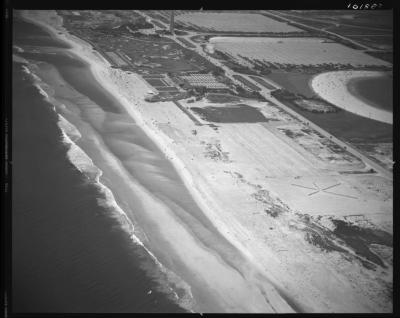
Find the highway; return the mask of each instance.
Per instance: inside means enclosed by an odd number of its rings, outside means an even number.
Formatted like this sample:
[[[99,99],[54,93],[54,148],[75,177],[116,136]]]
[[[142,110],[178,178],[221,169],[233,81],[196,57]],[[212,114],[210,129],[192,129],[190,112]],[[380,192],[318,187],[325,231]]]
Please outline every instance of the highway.
[[[259,93],[264,97],[274,103],[284,111],[318,132],[364,162],[368,166],[369,166],[384,177],[393,180],[393,173],[369,158],[351,145],[335,137],[328,132],[312,122],[289,107],[285,105],[271,95],[272,90],[270,90],[262,86],[247,75],[233,71],[216,59],[204,52],[200,44],[193,41],[189,38],[199,33],[187,31],[188,35],[180,36],[184,38],[195,46],[195,48],[191,48],[182,44],[180,41],[179,44],[187,48],[195,51],[202,56],[215,65],[220,67],[224,70],[227,77],[235,83],[243,87],[247,88],[243,83],[235,79],[232,75],[240,75],[256,86],[260,88]],[[177,36],[173,35],[169,35],[165,36],[175,40]],[[140,11],[137,12],[144,16],[148,16]],[[170,26],[164,24],[167,29]],[[277,86],[275,82],[272,86]],[[359,43],[355,42],[355,44],[360,45]],[[264,80],[268,81],[263,77]],[[280,18],[284,17],[279,16]],[[326,32],[331,32],[327,31],[323,31]]]
[[[373,51],[377,49],[375,49],[365,45],[351,39],[338,34],[321,28],[313,27],[309,25],[296,21],[290,19],[280,14],[277,14],[270,11],[266,12],[267,11],[263,11],[263,13],[274,16],[276,17],[298,25],[301,26],[315,30],[319,32],[323,32],[327,34],[333,35],[346,41],[353,43],[353,44],[363,48],[368,51]]]

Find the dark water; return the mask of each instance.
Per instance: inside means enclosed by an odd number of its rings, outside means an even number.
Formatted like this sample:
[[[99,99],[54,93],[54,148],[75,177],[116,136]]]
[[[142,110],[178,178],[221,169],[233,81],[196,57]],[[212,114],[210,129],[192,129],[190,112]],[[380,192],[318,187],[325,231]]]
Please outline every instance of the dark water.
[[[350,112],[341,109],[335,113],[315,113],[304,110],[288,102],[285,104],[308,119],[337,137],[351,143],[369,143],[392,142],[393,129],[392,125],[356,115]],[[355,89],[360,90],[354,93],[381,105],[388,105],[380,107],[385,109],[392,110],[392,99],[393,97],[392,80],[389,76],[380,78],[377,82],[368,80],[362,81],[357,80]],[[309,85],[309,81],[312,76],[305,74],[299,74],[273,73],[270,77],[279,84],[288,88],[293,92],[309,97],[315,96],[315,92],[313,92]]]
[[[120,222],[112,216],[113,212],[98,205],[97,199],[103,196],[93,184],[70,163],[66,156],[68,147],[62,143],[60,130],[57,124],[58,118],[51,105],[45,101],[26,74],[22,73],[20,64],[15,63],[13,70],[13,127],[12,158],[13,162],[12,203],[12,294],[11,304],[13,312],[180,312],[184,311],[163,293],[156,290],[159,285],[148,273],[158,270],[153,261],[141,247],[133,244],[127,233],[123,231]],[[14,38],[15,44],[40,45],[53,45],[45,39],[46,34],[28,24],[15,21],[14,30],[18,30],[20,37]]]
[[[73,84],[74,89],[88,97],[105,111],[109,112],[120,113],[120,107],[117,101],[106,90],[99,86],[93,75],[87,71],[86,64],[83,62],[64,52],[61,51],[56,54],[50,53],[34,53],[26,52],[19,54],[21,56],[27,59],[38,61],[42,61],[56,65],[58,70],[66,82]]]
[[[368,78],[361,79],[357,79],[351,82],[350,88],[350,92],[351,92],[377,107],[385,110],[392,111],[393,107],[393,78],[388,76],[384,76],[380,77]]]
[[[28,23],[19,18],[17,11],[14,16],[13,31],[13,40],[15,44],[23,45],[42,46],[48,46],[62,48],[71,48],[68,44],[55,38],[50,36],[46,33],[39,27],[30,23]]]

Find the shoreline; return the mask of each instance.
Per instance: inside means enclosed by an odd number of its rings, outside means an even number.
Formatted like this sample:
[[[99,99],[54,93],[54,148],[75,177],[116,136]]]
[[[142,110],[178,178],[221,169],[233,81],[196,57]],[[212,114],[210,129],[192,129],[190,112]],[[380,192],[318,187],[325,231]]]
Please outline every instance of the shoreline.
[[[110,92],[121,104],[136,123],[159,148],[174,166],[182,181],[196,203],[215,226],[223,237],[240,251],[245,256],[248,263],[251,263],[252,271],[261,269],[260,265],[252,261],[252,257],[242,244],[230,235],[226,235],[229,231],[224,222],[217,217],[217,212],[211,211],[210,207],[203,201],[203,197],[200,191],[194,184],[192,176],[183,163],[172,149],[168,148],[169,141],[167,137],[159,134],[156,127],[152,128],[153,124],[146,121],[140,113],[140,110],[134,108],[132,104],[141,103],[137,99],[133,102],[128,99],[124,94],[120,94],[115,82],[109,72],[114,72],[114,76],[121,76],[121,70],[110,70],[103,60],[94,52],[91,46],[82,40],[71,35],[66,31],[55,30],[50,26],[45,23],[36,21],[33,17],[25,17],[30,21],[41,25],[51,32],[54,36],[59,37],[71,44],[72,48],[68,49],[86,62],[95,78],[102,87]],[[216,293],[215,296],[208,295],[207,297],[222,297],[222,302],[221,307],[230,312],[242,311],[247,307],[245,311],[266,312],[293,312],[293,310],[271,283],[266,283],[261,287],[256,287],[255,276],[250,280],[246,277],[242,277],[239,281],[229,282],[230,268],[225,277],[218,276],[222,279],[216,286],[220,285],[224,288],[220,290],[215,289],[212,294]],[[252,297],[251,303],[241,304],[238,300],[247,298]],[[229,295],[225,295],[224,289],[231,288],[235,284],[237,284]],[[194,274],[200,271],[206,273],[205,268],[201,269],[196,267]],[[130,76],[138,81],[141,78],[135,74]],[[215,280],[218,270],[215,269],[216,273],[212,274]],[[269,296],[269,301],[265,299],[265,292]],[[238,297],[237,301],[232,302],[235,297]],[[243,287],[250,288],[247,292]],[[173,248],[178,250],[178,245]],[[273,307],[269,302],[273,302]],[[233,285],[230,287],[225,284]],[[248,276],[245,272],[244,276]],[[93,55],[93,60],[90,55]],[[245,264],[246,267],[250,264]]]
[[[389,124],[393,124],[393,113],[388,111],[374,107],[373,103],[369,102],[358,94],[354,94],[350,86],[354,84],[351,82],[361,78],[382,76],[382,72],[372,71],[333,71],[319,74],[315,76],[311,79],[311,86],[315,93],[325,100],[340,108],[363,117],[372,119]]]
[[[91,178],[94,185],[96,185],[106,198],[104,202],[100,204],[113,209],[117,215],[122,218],[121,229],[128,233],[133,243],[141,246],[155,262],[161,272],[159,291],[163,291],[165,287],[168,289],[164,292],[167,297],[171,297],[171,291],[175,298],[175,303],[189,312],[194,313],[193,308],[195,300],[194,301],[190,286],[181,277],[171,270],[163,265],[150,249],[144,243],[143,239],[146,240],[146,237],[141,237],[146,234],[140,228],[138,232],[133,222],[128,215],[117,202],[116,197],[107,181],[101,179],[103,172],[99,167],[95,165],[91,157],[76,143],[81,137],[80,131],[70,122],[53,107],[53,109],[57,114],[59,119],[58,123],[63,135],[63,143],[67,144],[71,147],[67,153],[69,161],[75,166],[77,170]],[[71,51],[87,63],[89,68],[99,85],[104,87],[103,78],[94,71],[94,67],[87,57],[76,52],[77,45],[73,40],[68,40],[66,36],[62,40],[71,44],[69,51]],[[53,35],[57,37],[55,31],[47,25],[39,22],[28,16],[23,15],[23,18],[34,24],[39,24]],[[35,85],[45,99],[52,100],[52,98],[42,89],[39,83]],[[177,288],[186,292],[178,298],[177,292],[173,288]],[[102,58],[103,62],[108,64],[108,61],[100,56],[97,51],[94,51],[96,57]],[[118,97],[111,91],[107,92],[120,102]],[[164,281],[167,280],[167,285],[163,286]],[[37,76],[30,72],[31,76]]]
[[[365,78],[361,77],[355,77],[351,79],[350,79],[347,84],[350,94],[351,94],[359,99],[365,103],[370,105],[378,109],[380,109],[384,111],[392,112],[393,114],[393,107],[392,110],[388,110],[382,107],[377,103],[365,97],[360,93],[359,92],[357,88],[357,84],[365,80]],[[380,75],[378,73],[376,77],[371,77],[371,79],[376,79],[387,76],[385,75],[383,71]]]
[[[156,289],[162,293],[169,299],[182,308],[193,313],[193,297],[190,287],[181,277],[163,265],[150,249],[145,245],[142,230],[135,225],[128,215],[117,202],[116,195],[111,189],[111,187],[106,180],[100,180],[104,173],[93,161],[86,151],[79,145],[79,140],[83,137],[76,126],[69,121],[57,110],[59,102],[55,100],[52,93],[45,90],[41,85],[48,85],[30,70],[28,66],[23,66],[25,73],[32,77],[34,85],[43,98],[53,105],[52,110],[57,114],[58,120],[57,124],[61,131],[62,135],[62,143],[70,147],[67,153],[67,158],[78,171],[90,179],[90,183],[94,185],[105,198],[98,198],[98,204],[103,207],[113,211],[110,216],[117,219],[122,230],[128,234],[132,242],[145,250],[158,268],[161,273],[157,280],[160,284]],[[148,271],[150,277],[155,277],[152,269],[145,268],[144,271]],[[177,289],[185,292],[180,292],[181,296],[178,296]],[[26,60],[22,62],[28,64]]]
[[[250,149],[249,153],[259,160],[242,155],[244,144],[234,141],[238,136],[235,127],[225,126],[218,132],[224,143],[223,147],[244,165],[234,163],[229,168],[245,174],[249,185],[240,183],[233,187],[231,178],[223,173],[221,164],[202,161],[201,149],[190,149],[193,139],[187,133],[185,139],[175,138],[168,129],[191,129],[194,125],[171,103],[146,103],[143,99],[147,87],[139,75],[126,73],[120,70],[110,68],[87,43],[63,30],[59,18],[48,11],[31,14],[34,19],[46,22],[57,30],[57,37],[74,44],[76,57],[84,61],[102,89],[109,91],[121,104],[125,118],[129,117],[146,135],[148,140],[156,144],[165,161],[172,164],[190,196],[202,210],[198,215],[205,216],[220,235],[211,234],[206,242],[196,232],[193,222],[174,207],[162,205],[163,201],[152,195],[151,189],[141,187],[120,159],[118,152],[110,151],[103,142],[104,137],[109,138],[107,130],[97,133],[76,121],[83,136],[94,140],[93,147],[86,141],[82,142],[83,147],[104,172],[104,176],[118,201],[131,216],[130,206],[122,203],[132,197],[144,202],[145,208],[138,214],[141,218],[138,222],[139,227],[149,220],[158,226],[154,232],[149,227],[150,248],[164,263],[163,254],[169,254],[179,266],[166,266],[183,277],[195,291],[194,298],[201,303],[195,310],[201,312],[219,311],[238,312],[290,312],[294,310],[301,312],[360,312],[377,310],[371,305],[371,299],[365,293],[363,280],[352,287],[358,279],[358,273],[351,271],[348,280],[345,268],[351,263],[341,263],[338,255],[329,257],[296,238],[302,232],[292,232],[291,221],[298,222],[292,214],[285,214],[279,219],[266,218],[262,206],[256,200],[246,202],[254,190],[252,183],[260,182],[273,195],[272,202],[278,203],[274,188],[281,194],[273,180],[260,180],[258,170],[269,171],[274,175],[280,176],[299,172],[291,169],[293,162],[303,173],[304,159],[289,147],[285,148],[294,158],[287,158],[283,151],[277,151],[284,163],[274,165],[274,157],[268,157],[269,151],[259,153]],[[268,141],[255,144],[262,148],[268,144],[272,149],[285,146],[270,130],[258,125],[252,125],[249,131],[245,130],[247,138],[254,138],[269,133]],[[210,129],[202,129],[199,134],[204,134],[201,141],[207,142],[212,137],[219,137]],[[320,171],[305,164],[304,175],[315,175]],[[321,278],[332,274],[339,279],[328,283]],[[290,259],[278,248],[287,246],[291,255]],[[261,212],[251,214],[243,213],[243,208]],[[179,123],[175,127],[165,126],[168,121]],[[107,119],[107,113],[98,109],[103,119]],[[333,181],[335,177],[317,177]],[[186,211],[195,216],[194,209]],[[232,250],[226,242],[236,247]],[[235,201],[231,194],[239,197]],[[250,166],[255,168],[246,173]],[[282,193],[284,201],[288,197]]]

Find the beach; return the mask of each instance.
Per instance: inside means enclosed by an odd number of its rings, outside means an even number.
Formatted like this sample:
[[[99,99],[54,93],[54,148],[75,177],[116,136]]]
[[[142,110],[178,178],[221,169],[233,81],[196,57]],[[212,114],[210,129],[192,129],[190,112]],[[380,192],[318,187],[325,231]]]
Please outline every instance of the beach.
[[[133,170],[146,169],[147,164],[141,163],[126,170],[130,164],[121,160],[128,144],[122,148],[113,141],[113,152],[107,151],[111,144],[103,145],[103,136],[84,123],[77,120],[67,113],[62,115],[75,125],[82,135],[91,140],[85,144],[83,136],[78,143],[88,154],[95,164],[103,172],[100,181],[108,186],[116,197],[117,202],[123,201],[123,209],[131,219],[137,219],[139,227],[145,228],[144,232],[152,233],[142,238],[162,264],[183,276],[183,280],[190,282],[191,292],[196,297],[196,304],[191,304],[193,310],[203,312],[207,311],[216,312],[224,311],[239,312],[273,312],[277,310],[288,313],[293,310],[266,279],[262,287],[256,285],[256,280],[250,277],[257,269],[242,254],[232,243],[228,241],[216,230],[212,230],[213,225],[203,226],[208,219],[201,215],[207,208],[199,197],[190,175],[178,158],[171,150],[165,147],[165,140],[147,126],[152,124],[145,122],[138,111],[131,106],[141,101],[135,96],[129,100],[123,98],[115,84],[111,82],[108,65],[94,53],[87,44],[75,39],[72,42],[68,35],[63,38],[53,30],[53,34],[68,41],[72,47],[71,51],[88,64],[96,80],[120,102],[139,128],[147,133],[162,150],[157,150],[150,146],[154,152],[150,153],[144,149],[142,160],[151,158],[154,154],[161,157],[167,156],[180,174],[180,179],[174,176],[177,189],[167,185],[172,181],[160,183],[160,176],[156,175],[154,180],[149,179],[147,174],[137,182],[132,181]],[[169,206],[151,193],[147,187],[151,184],[159,189],[163,186],[176,197],[176,193],[184,191],[180,182],[184,183],[195,201],[188,206],[179,206],[179,202],[169,200]],[[109,117],[114,117],[108,125],[114,125],[115,129],[122,124],[127,124],[125,119],[114,118],[119,115],[108,116],[103,110],[91,105],[92,109],[87,112],[97,130],[108,121]],[[141,96],[149,90],[136,82],[141,80],[132,74],[131,82]],[[129,207],[136,206],[139,200],[143,210],[141,216],[135,210],[135,215],[129,214]],[[194,219],[186,209],[198,210],[197,204],[201,207]],[[265,301],[264,292],[274,301],[274,306]],[[209,251],[208,247],[214,244],[218,247],[217,251]],[[121,76],[116,70],[111,76]],[[120,157],[113,156],[119,150]],[[194,238],[191,234],[192,230],[197,234]],[[166,160],[158,157],[153,160]],[[174,214],[170,208],[176,208]],[[242,274],[238,276],[238,267]],[[250,276],[244,279],[243,274]],[[242,273],[246,270],[252,273]],[[142,142],[150,143],[147,139]],[[150,171],[154,167],[147,167]],[[139,172],[135,176],[140,178]],[[210,287],[215,285],[219,288]]]
[[[350,85],[355,85],[351,82],[361,78],[375,78],[383,75],[379,72],[367,71],[336,71],[332,72],[328,72],[317,75],[312,79],[311,84],[314,91],[322,98],[338,107],[361,116],[389,124],[393,124],[393,116],[392,112],[376,107],[373,103],[369,102],[359,94],[355,94],[354,89],[349,88]]]
[[[326,207],[323,198],[307,202],[297,193],[287,195],[285,188],[297,177],[314,178],[328,184],[340,178],[345,190],[352,189],[363,199],[361,204],[351,203],[352,214],[362,211],[380,225],[390,229],[390,193],[383,203],[382,194],[372,196],[360,181],[333,173],[325,176],[327,165],[321,165],[313,158],[261,124],[222,125],[218,132],[207,126],[198,127],[171,102],[148,103],[144,100],[149,88],[139,75],[113,68],[87,43],[69,34],[63,27],[60,18],[52,11],[24,11],[25,18],[44,27],[55,37],[68,43],[72,48],[61,51],[57,60],[45,54],[37,59],[44,59],[50,66],[36,64],[36,71],[45,83],[53,83],[46,88],[58,113],[63,117],[62,126],[68,138],[80,148],[100,172],[96,174],[97,181],[109,189],[107,205],[114,200],[113,208],[128,216],[132,237],[149,251],[164,270],[173,289],[182,291],[176,302],[189,311],[208,312],[357,312],[390,311],[390,298],[381,292],[382,285],[390,281],[390,273],[384,272],[382,280],[373,279],[377,274],[344,261],[340,254],[325,254],[308,244],[294,228],[302,226],[295,213],[308,213],[307,209],[331,215],[345,215],[346,201],[339,205],[333,198]],[[220,141],[233,160],[226,163],[211,161],[204,157],[204,143]],[[260,194],[268,194],[268,201],[287,213],[280,219],[268,218],[265,213],[266,207],[259,199]],[[302,212],[294,208],[301,202]],[[196,138],[191,132],[194,128],[197,133]],[[102,100],[94,99],[102,93]]]
[[[104,313],[127,312],[184,312],[171,292],[167,294],[158,282],[163,275],[141,244],[132,244],[131,225],[119,211],[109,190],[96,181],[101,172],[73,141],[80,138],[80,133],[64,119],[57,114],[48,94],[40,87],[45,85],[29,71],[26,60],[20,59],[13,63],[13,120],[12,233],[13,244],[12,255],[12,311],[19,313],[81,313],[100,312]]]

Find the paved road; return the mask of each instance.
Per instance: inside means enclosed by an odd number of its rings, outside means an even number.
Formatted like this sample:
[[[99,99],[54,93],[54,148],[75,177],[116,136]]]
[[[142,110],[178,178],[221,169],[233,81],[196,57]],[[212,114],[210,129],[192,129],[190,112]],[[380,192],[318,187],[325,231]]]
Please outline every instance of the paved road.
[[[301,115],[296,112],[273,97],[267,92],[267,96],[263,95],[276,104],[282,109],[310,127],[317,131],[334,142],[341,147],[361,160],[383,176],[389,179],[393,179],[393,173],[381,166],[377,163],[373,161],[363,154],[358,150],[351,145],[335,137],[328,132]]]
[[[383,176],[389,179],[393,179],[393,173],[370,159],[351,145],[333,136],[328,132],[310,121],[309,120],[282,103],[271,95],[272,90],[266,88],[255,81],[247,75],[239,73],[233,71],[216,59],[206,54],[200,44],[193,41],[189,38],[198,34],[195,32],[188,32],[188,35],[182,36],[187,40],[195,45],[195,48],[186,47],[197,52],[199,54],[215,65],[220,67],[225,71],[225,75],[235,83],[247,88],[244,84],[234,78],[233,75],[239,75],[245,78],[261,89],[259,93],[267,99],[274,103],[283,110],[315,130],[361,160]],[[170,34],[169,38],[173,39],[176,37]],[[274,82],[273,86],[277,86]]]
[[[203,126],[203,124],[194,116],[190,113],[190,111],[185,108],[179,101],[175,100],[174,101],[175,105],[181,109],[194,123],[195,125],[199,126]]]
[[[332,21],[322,19],[318,18],[303,17],[297,16],[297,15],[279,11],[279,14],[283,14],[282,15],[300,19],[303,20],[307,20],[311,21],[322,22],[326,24],[330,23],[330,24],[334,25],[347,26],[355,28],[371,30],[386,31],[386,32],[391,30],[389,30],[384,28],[380,28],[365,26],[360,26],[352,24],[344,23],[340,22],[340,23]],[[270,11],[267,12],[271,13]]]
[[[319,32],[323,32],[328,34],[333,35],[346,41],[348,41],[358,46],[362,47],[366,50],[371,50],[375,51],[376,49],[365,45],[346,37],[338,34],[321,28],[313,27],[309,25],[292,20],[289,18],[284,17],[283,15],[274,13],[270,11],[266,12],[267,11],[263,11],[264,13],[275,16],[281,19],[283,19],[289,22],[295,23],[301,26],[303,26],[307,28],[313,29]]]

